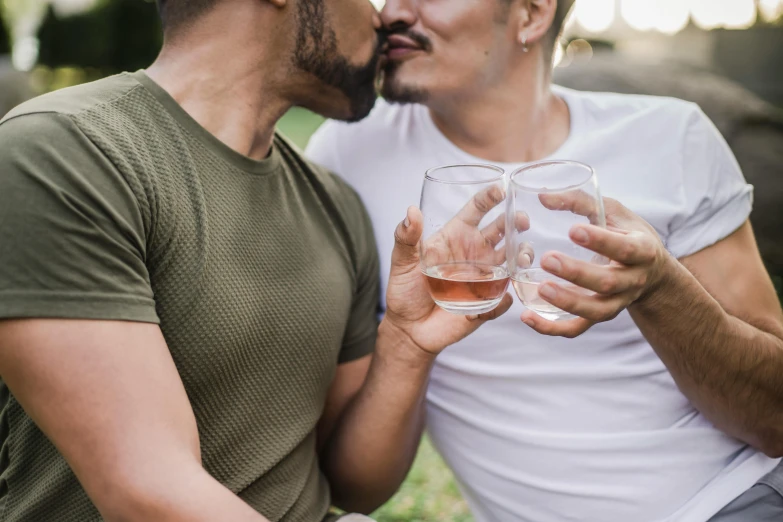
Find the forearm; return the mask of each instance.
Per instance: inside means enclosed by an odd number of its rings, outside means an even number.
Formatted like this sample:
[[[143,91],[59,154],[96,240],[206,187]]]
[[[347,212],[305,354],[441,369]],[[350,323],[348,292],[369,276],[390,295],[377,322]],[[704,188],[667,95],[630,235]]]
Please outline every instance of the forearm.
[[[161,470],[135,480],[125,477],[120,483],[115,483],[111,493],[96,502],[100,509],[101,513],[108,522],[137,522],[153,520],[161,522],[209,522],[217,520],[228,520],[240,522],[270,522],[218,482],[196,463],[174,470]]]
[[[628,307],[633,319],[669,370],[681,390],[708,419],[725,432],[746,442],[772,456],[781,456],[783,450],[783,342],[779,324],[752,325],[727,313],[684,266],[672,258],[669,275],[653,293]]]
[[[384,503],[398,488],[408,471],[416,454],[424,423],[424,395],[434,357],[408,344],[395,328],[384,321],[381,326],[373,360],[364,385],[344,413],[326,447],[323,459],[323,467],[331,485],[335,505],[350,511],[368,513]]]

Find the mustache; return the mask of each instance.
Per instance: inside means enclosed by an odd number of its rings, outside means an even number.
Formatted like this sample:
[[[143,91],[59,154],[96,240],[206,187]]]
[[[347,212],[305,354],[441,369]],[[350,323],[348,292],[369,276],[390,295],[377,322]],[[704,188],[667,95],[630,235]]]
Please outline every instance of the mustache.
[[[393,27],[388,29],[383,30],[384,35],[383,39],[386,40],[389,36],[396,35],[405,37],[413,41],[425,51],[432,51],[432,41],[426,36],[416,32],[408,28],[396,27],[398,28]]]

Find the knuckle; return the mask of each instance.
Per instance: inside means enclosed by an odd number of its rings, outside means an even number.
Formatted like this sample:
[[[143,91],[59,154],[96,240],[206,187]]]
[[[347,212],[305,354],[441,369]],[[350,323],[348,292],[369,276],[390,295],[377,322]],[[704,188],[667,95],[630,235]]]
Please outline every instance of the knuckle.
[[[620,254],[621,260],[628,260],[634,258],[637,252],[637,248],[636,244],[632,242],[628,242],[621,248]]]
[[[606,275],[600,280],[599,285],[599,292],[603,294],[607,294],[612,293],[615,289],[617,285],[617,278],[613,275]]]
[[[592,309],[589,314],[584,314],[584,318],[589,320],[593,322],[602,322],[606,320],[607,310],[598,308],[600,309]]]
[[[653,262],[656,258],[657,254],[656,243],[650,242],[645,250],[644,255],[645,261],[649,263]]]
[[[395,232],[394,235],[395,243],[402,245],[406,244],[402,237],[398,228]]]

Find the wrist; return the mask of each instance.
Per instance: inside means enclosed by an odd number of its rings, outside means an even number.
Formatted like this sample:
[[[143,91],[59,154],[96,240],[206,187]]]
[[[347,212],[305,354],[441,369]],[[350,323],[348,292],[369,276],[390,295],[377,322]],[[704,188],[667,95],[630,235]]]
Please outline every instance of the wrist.
[[[414,342],[406,332],[387,318],[383,318],[378,330],[378,339],[376,343],[376,352],[375,356],[396,365],[401,365],[411,369],[422,369],[429,371],[434,362],[436,355],[425,350]]]
[[[678,272],[685,268],[668,251],[664,250],[663,257],[655,276],[650,282],[647,287],[631,306],[635,308],[645,308],[652,305],[659,300],[662,295],[672,295],[677,291]]]

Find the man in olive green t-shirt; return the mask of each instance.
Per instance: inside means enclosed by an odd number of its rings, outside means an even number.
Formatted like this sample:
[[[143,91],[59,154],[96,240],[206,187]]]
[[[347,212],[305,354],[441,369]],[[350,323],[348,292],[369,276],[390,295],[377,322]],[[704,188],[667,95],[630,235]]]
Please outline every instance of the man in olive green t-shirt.
[[[443,349],[509,308],[509,296],[494,313],[469,319],[446,314],[433,305],[418,269],[417,244],[423,227],[420,212],[411,208],[398,228],[384,321],[377,325],[378,261],[371,226],[358,196],[339,179],[304,159],[273,127],[291,105],[305,106],[332,118],[357,119],[367,115],[374,101],[373,83],[380,50],[377,13],[366,0],[162,0],[165,35],[164,51],[149,69],[50,94],[18,107],[0,122],[0,470],[0,522],[185,521],[321,521],[331,506],[368,513],[394,493],[410,466],[422,430],[422,399],[433,359]]]

